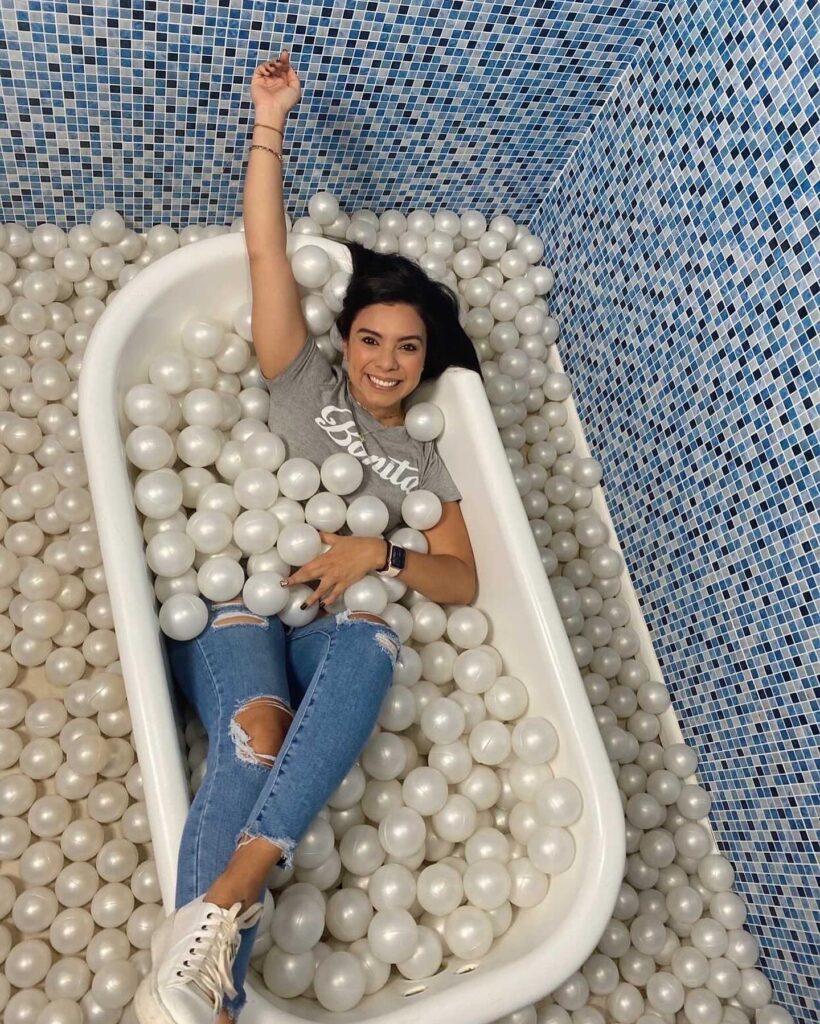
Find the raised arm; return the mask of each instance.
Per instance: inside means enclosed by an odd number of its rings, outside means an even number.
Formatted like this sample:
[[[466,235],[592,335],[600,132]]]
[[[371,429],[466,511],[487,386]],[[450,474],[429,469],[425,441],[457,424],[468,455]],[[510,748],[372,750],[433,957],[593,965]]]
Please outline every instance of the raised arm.
[[[266,62],[256,69],[251,86],[251,95],[255,108],[253,144],[269,147],[273,152],[263,149],[251,149],[248,158],[243,203],[244,234],[249,260],[252,290],[252,338],[260,369],[265,377],[272,378],[283,372],[297,356],[308,336],[299,292],[286,251],[286,226],[283,202],[282,173],[281,153],[288,110],[302,97],[299,80],[289,62],[289,54],[285,49],[278,60]]]

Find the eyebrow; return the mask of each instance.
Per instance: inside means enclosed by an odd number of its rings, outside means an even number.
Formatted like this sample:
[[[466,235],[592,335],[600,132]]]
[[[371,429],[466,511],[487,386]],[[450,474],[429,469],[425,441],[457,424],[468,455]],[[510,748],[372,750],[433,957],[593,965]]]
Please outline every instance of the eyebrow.
[[[370,328],[362,327],[357,329],[357,333],[365,332],[369,334],[372,334],[380,338],[383,336],[380,333]],[[410,340],[417,340],[421,343],[423,339],[417,335],[409,335],[398,339],[399,341]]]

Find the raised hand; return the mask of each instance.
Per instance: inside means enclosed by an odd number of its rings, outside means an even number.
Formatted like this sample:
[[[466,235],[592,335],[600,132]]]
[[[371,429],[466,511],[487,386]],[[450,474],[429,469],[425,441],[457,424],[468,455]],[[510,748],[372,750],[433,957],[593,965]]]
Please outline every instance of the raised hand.
[[[301,86],[297,75],[290,63],[288,50],[283,50],[279,58],[259,65],[253,75],[251,85],[251,98],[257,110],[277,111],[285,115],[301,98]]]

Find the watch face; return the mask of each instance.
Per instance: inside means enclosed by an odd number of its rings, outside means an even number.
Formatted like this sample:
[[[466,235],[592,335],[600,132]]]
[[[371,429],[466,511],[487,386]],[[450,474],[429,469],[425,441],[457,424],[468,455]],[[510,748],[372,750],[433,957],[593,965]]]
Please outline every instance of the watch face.
[[[406,550],[399,546],[394,545],[392,551],[391,566],[401,569],[404,568],[406,560]]]

